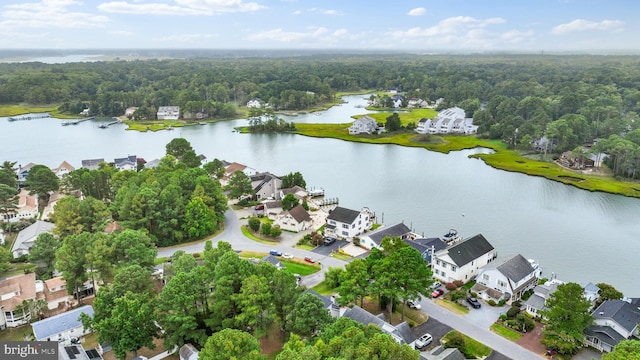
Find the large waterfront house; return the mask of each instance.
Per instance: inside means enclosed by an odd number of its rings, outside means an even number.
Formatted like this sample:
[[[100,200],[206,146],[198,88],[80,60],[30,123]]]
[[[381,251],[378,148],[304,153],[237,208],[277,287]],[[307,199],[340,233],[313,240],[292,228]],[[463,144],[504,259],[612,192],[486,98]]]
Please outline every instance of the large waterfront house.
[[[451,282],[458,280],[465,282],[473,280],[479,272],[479,269],[496,259],[497,253],[492,245],[486,239],[483,235],[479,234],[454,245],[436,252],[434,257],[435,261],[432,262],[433,274],[434,277],[444,282]]]
[[[278,195],[282,182],[281,178],[268,172],[254,174],[249,176],[255,196],[256,200],[260,201],[264,199],[279,199]],[[245,166],[241,171],[247,169]]]
[[[28,174],[32,167],[36,165],[36,164],[31,162],[23,166],[19,166],[18,170],[17,171],[17,176],[18,182],[23,183],[25,182]]]
[[[124,158],[115,158],[114,161],[114,167],[119,170],[122,171],[128,170],[133,171],[137,171],[137,159],[136,155],[130,155]]]
[[[586,329],[585,343],[601,351],[610,352],[620,341],[639,337],[640,311],[640,298],[626,298],[621,300],[606,300],[597,308],[592,313],[595,323]]]
[[[415,239],[417,235],[411,231],[412,230],[403,223],[399,223],[392,226],[386,227],[381,227],[371,232],[363,234],[360,238],[360,246],[369,249],[375,248],[383,250],[382,241],[385,237],[394,238],[398,238],[404,241]]]
[[[175,120],[179,119],[180,111],[180,107],[178,106],[161,106],[158,108],[157,115],[157,119],[160,120]]]
[[[353,121],[352,125],[348,129],[350,135],[367,134],[371,134],[377,132],[378,127],[375,119],[365,115],[365,116],[359,118]]]
[[[341,207],[337,207],[329,213],[326,219],[325,234],[327,236],[350,239],[361,234],[372,227],[373,217],[368,208],[364,208],[360,211],[353,210]]]
[[[96,159],[86,159],[81,161],[81,164],[82,168],[85,168],[89,170],[98,170],[99,168],[99,164],[105,162],[104,158],[100,158]]]
[[[57,168],[51,169],[58,178],[62,178],[64,175],[69,173],[75,170],[75,168],[66,161],[63,161]]]
[[[259,98],[254,98],[250,100],[249,100],[246,105],[247,108],[259,108],[263,107],[263,103],[261,99]]]
[[[447,134],[451,133],[460,134],[473,134],[477,132],[478,126],[473,125],[473,118],[465,118],[465,112],[463,109],[456,107],[441,110],[435,118],[431,119],[424,118],[420,119],[415,130],[418,134]]]
[[[39,235],[46,232],[51,233],[55,225],[49,222],[39,220],[19,232],[13,244],[11,251],[14,258],[18,258],[24,255],[28,255],[31,248],[34,245],[35,241]]]
[[[533,293],[524,303],[525,311],[532,316],[537,317],[542,317],[541,312],[542,310],[546,310],[546,302],[557,289],[558,285],[565,284],[565,282],[557,279],[553,275],[551,280],[545,282],[544,284],[538,285],[534,288]],[[583,290],[583,297],[591,302],[593,307],[593,305],[599,296],[598,293],[600,289],[594,284],[590,282],[586,283],[581,283]]]
[[[288,211],[284,211],[277,215],[272,225],[278,225],[282,230],[294,232],[300,232],[308,229],[312,226],[313,222],[310,214],[306,211],[302,205],[298,205]]]
[[[498,259],[486,265],[479,270],[476,279],[476,283],[471,290],[477,293],[479,297],[485,300],[490,300],[499,301],[503,299],[510,303],[513,301],[519,300],[525,291],[532,289],[537,285],[537,282],[541,275],[541,268],[535,261],[526,259],[520,254],[507,259]]]
[[[229,179],[234,172],[238,171],[242,172],[249,177],[259,174],[259,172],[255,169],[239,163],[235,162],[229,163],[225,167],[225,173],[220,183],[224,186],[228,184]]]
[[[405,242],[410,246],[419,251],[422,257],[427,264],[431,264],[434,253],[441,250],[446,248],[449,245],[439,238],[416,238],[414,239],[404,239]]]

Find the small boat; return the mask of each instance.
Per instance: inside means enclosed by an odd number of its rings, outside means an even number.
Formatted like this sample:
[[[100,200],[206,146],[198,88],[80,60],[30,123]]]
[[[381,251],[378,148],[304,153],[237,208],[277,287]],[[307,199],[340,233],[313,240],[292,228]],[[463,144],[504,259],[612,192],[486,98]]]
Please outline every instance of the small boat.
[[[198,122],[198,125],[206,125],[206,122]]]
[[[16,119],[12,117],[10,117],[9,116],[8,121],[16,121]]]
[[[72,125],[76,125],[80,122],[77,120],[75,120],[71,122]]]
[[[170,126],[165,129],[167,130],[173,130],[175,129],[171,126]]]
[[[105,129],[109,126],[107,124],[103,123],[99,125],[99,128]]]
[[[462,238],[455,229],[450,229],[448,233],[443,235],[441,238],[445,243],[450,244],[460,241]]]
[[[60,124],[63,126],[66,126],[71,124],[71,122],[69,121],[64,121]]]

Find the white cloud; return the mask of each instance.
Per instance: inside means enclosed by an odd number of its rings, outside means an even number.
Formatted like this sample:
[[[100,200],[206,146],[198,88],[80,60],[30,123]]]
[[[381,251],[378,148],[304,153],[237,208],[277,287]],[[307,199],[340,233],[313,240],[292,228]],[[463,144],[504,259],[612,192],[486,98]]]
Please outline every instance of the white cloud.
[[[506,21],[501,18],[492,18],[481,20],[466,16],[460,16],[444,19],[434,26],[427,28],[416,27],[405,31],[396,31],[391,33],[392,36],[397,38],[414,37],[427,37],[458,34],[465,33],[471,29],[487,27],[488,25],[504,23]]]
[[[208,39],[217,38],[220,36],[215,34],[194,33],[196,34],[181,34],[171,35],[164,37],[153,39],[156,41],[162,42],[181,43],[189,43],[196,42]]]
[[[295,15],[299,15],[303,13],[303,12],[312,13],[317,13],[327,15],[333,15],[340,16],[345,14],[335,9],[312,8],[307,8],[309,9],[301,10],[297,10],[292,13]]]
[[[418,8],[411,9],[408,13],[409,16],[421,16],[425,14],[426,12],[426,8],[422,7],[418,7]]]
[[[98,9],[105,12],[115,13],[136,14],[165,15],[213,15],[223,13],[246,12],[257,11],[265,7],[254,2],[245,2],[242,0],[173,0],[173,4],[163,3],[143,3],[136,1],[131,2],[122,1],[108,2],[98,5]]]
[[[102,27],[109,21],[109,17],[87,13],[70,11],[70,6],[75,8],[82,3],[72,0],[43,0],[38,2],[8,5],[4,6],[4,11],[0,12],[0,28],[4,29],[19,28],[79,28]]]
[[[247,38],[251,41],[270,41],[284,43],[290,43],[295,42],[299,45],[320,44],[335,43],[339,40],[348,36],[349,34],[346,29],[338,29],[332,32],[328,29],[324,27],[309,27],[308,31],[296,32],[285,31],[281,29],[274,29],[251,35]]]
[[[299,15],[302,14],[302,11],[298,10],[295,11],[291,14],[295,15]]]
[[[618,31],[622,30],[622,26],[624,26],[624,22],[619,20],[603,20],[599,22],[595,22],[582,19],[577,19],[565,24],[561,24],[557,26],[552,29],[552,33],[559,35],[568,33],[572,32],[576,32],[592,30],[605,30]]]
[[[125,36],[132,36],[133,34],[132,32],[123,30],[117,30],[109,32],[114,35]]]

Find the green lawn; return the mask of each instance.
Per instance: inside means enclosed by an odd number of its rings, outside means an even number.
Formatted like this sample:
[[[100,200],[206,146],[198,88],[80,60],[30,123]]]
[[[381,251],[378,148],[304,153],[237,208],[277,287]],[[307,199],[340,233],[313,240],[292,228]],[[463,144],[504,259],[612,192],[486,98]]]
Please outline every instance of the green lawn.
[[[352,257],[348,255],[336,252],[333,252],[330,256],[334,258],[342,260],[347,261],[352,259]]]
[[[507,328],[497,323],[495,323],[491,325],[490,330],[499,335],[507,339],[512,341],[516,341],[521,338],[522,334],[512,329]]]
[[[311,288],[320,294],[323,295],[331,295],[335,293],[337,289],[328,286],[324,281]]]
[[[294,260],[288,260],[280,259],[280,261],[290,273],[295,274],[299,274],[303,276],[309,275],[317,272],[320,270],[320,266],[316,264],[309,264],[298,262]]]
[[[32,329],[30,325],[25,325],[15,328],[8,328],[5,330],[0,331],[0,341],[24,341],[26,336],[32,336]]]
[[[491,354],[492,349],[485,345],[463,334],[465,341],[465,347],[466,353],[473,355],[477,358],[485,358]],[[449,337],[458,332],[456,330],[452,330],[452,331],[448,333],[441,340],[444,344]]]
[[[295,246],[296,248],[310,251],[314,249],[315,249],[315,247],[311,245],[305,244],[301,245],[297,245]]]
[[[254,233],[246,226],[242,226],[241,229],[242,233],[248,238],[255,241],[266,244],[274,245],[280,243],[275,239],[269,239],[261,237]]]

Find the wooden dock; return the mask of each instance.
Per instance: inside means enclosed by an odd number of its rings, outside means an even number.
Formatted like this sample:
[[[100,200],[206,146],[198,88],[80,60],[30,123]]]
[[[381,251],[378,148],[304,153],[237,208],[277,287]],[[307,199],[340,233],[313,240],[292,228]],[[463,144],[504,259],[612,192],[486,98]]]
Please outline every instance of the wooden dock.
[[[30,114],[32,113],[29,114],[19,115],[11,117],[7,117],[9,121],[19,121],[36,119],[43,118],[47,118],[51,117],[51,113],[36,113]]]

